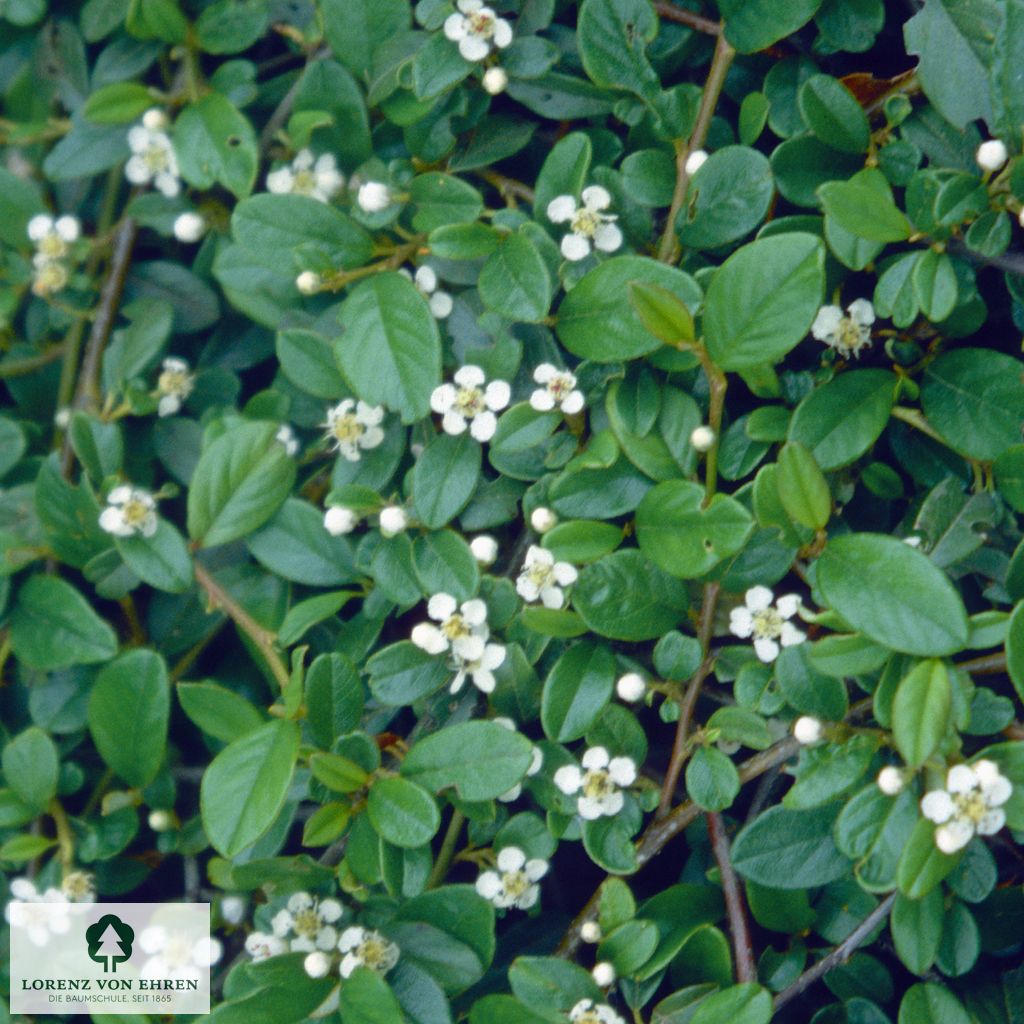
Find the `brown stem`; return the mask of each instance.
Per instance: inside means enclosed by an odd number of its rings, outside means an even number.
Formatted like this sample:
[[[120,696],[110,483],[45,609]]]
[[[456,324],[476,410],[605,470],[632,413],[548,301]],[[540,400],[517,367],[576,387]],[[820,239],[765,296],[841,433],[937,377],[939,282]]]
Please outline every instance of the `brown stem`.
[[[60,801],[54,796],[48,807],[48,811],[54,822],[57,836],[59,857],[64,875],[73,867],[74,859],[74,834],[68,817]]]
[[[743,892],[731,862],[730,847],[723,819],[718,812],[710,812],[706,816],[712,850],[719,868],[733,945],[737,981],[741,983],[757,981],[757,973],[747,919]]]
[[[482,169],[475,173],[496,188],[503,198],[519,198],[530,204],[534,203],[536,197],[533,189],[522,182],[495,171]]]
[[[1005,651],[995,653],[978,657],[961,663],[957,663],[956,667],[973,675],[984,675],[1005,673],[1008,667]]]
[[[694,127],[688,142],[677,140],[677,177],[671,204],[658,249],[658,260],[672,264],[677,262],[679,254],[679,244],[675,226],[678,215],[686,199],[690,176],[686,170],[686,162],[691,153],[701,148],[705,140],[730,66],[735,55],[735,51],[722,34],[718,34],[715,49]]]
[[[655,2],[654,7],[656,12],[661,18],[681,24],[695,30],[706,34],[718,36],[722,30],[721,24],[668,2]]]
[[[197,582],[207,593],[211,607],[218,608],[226,613],[240,630],[250,638],[261,654],[283,693],[289,685],[290,674],[275,645],[276,635],[259,624],[216,580],[199,561],[194,561],[194,572]]]
[[[841,963],[846,961],[874,930],[877,925],[888,915],[897,895],[893,892],[886,897],[854,930],[841,944],[807,970],[791,985],[776,996],[773,1006],[776,1012],[803,992],[815,982]]]

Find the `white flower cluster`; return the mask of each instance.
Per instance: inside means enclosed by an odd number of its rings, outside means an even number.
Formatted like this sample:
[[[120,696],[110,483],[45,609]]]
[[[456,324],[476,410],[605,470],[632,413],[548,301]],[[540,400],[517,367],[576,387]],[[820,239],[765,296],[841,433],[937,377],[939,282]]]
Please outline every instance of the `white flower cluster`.
[[[1002,807],[1011,797],[1013,788],[1009,780],[1003,776],[994,762],[983,759],[971,765],[963,764],[953,766],[947,773],[945,789],[929,791],[921,800],[921,813],[939,826],[935,832],[936,847],[945,854],[955,853],[968,844],[975,834],[984,836],[994,834],[1004,827],[1006,817]]]
[[[438,290],[438,276],[432,267],[425,265],[420,265],[416,270],[414,274],[404,267],[399,271],[401,275],[412,281],[416,288],[428,303],[432,314],[437,319],[446,319],[453,310],[453,300],[450,294],[442,290]]]
[[[54,910],[52,905],[41,910],[40,904],[67,906],[71,902],[66,894],[57,888],[39,890],[30,878],[14,878],[9,885],[9,891],[12,898],[5,908],[5,918],[13,927],[23,930],[32,944],[40,948],[47,945],[51,935],[66,934],[71,926],[70,911]]]
[[[448,654],[455,674],[449,692],[456,693],[462,689],[468,677],[481,692],[490,693],[495,689],[496,681],[493,673],[505,660],[506,650],[503,645],[488,642],[490,632],[487,623],[487,606],[481,599],[472,599],[459,604],[454,597],[446,593],[437,593],[428,600],[428,615],[434,622],[419,623],[412,630],[411,639],[414,644],[431,655]]]
[[[151,537],[157,530],[156,500],[148,491],[128,485],[120,485],[111,490],[107,498],[107,506],[99,516],[99,526],[106,532],[118,537],[130,537],[136,535]]]
[[[322,425],[326,428],[326,434],[334,449],[350,462],[360,461],[362,451],[378,447],[384,439],[384,431],[380,425],[385,413],[384,406],[371,406],[361,400],[346,399],[328,410],[326,422]]]
[[[615,816],[625,804],[622,789],[633,784],[638,776],[635,761],[627,757],[611,757],[605,747],[590,747],[582,757],[582,769],[575,765],[564,765],[554,773],[554,784],[566,795],[577,795],[577,811],[584,820],[595,820],[603,816]]]
[[[577,389],[577,378],[571,372],[560,370],[552,364],[542,363],[534,370],[533,379],[542,386],[532,392],[530,400],[531,407],[537,411],[545,412],[553,410],[557,406],[563,413],[570,414],[578,413],[583,409],[585,402],[583,392]]]
[[[514,846],[502,848],[497,857],[497,870],[491,870],[481,873],[476,882],[476,891],[498,908],[528,910],[536,904],[540,893],[539,881],[549,870],[548,862],[539,858],[528,859],[524,851]]]
[[[564,588],[574,583],[578,576],[577,570],[569,563],[555,560],[551,551],[532,544],[528,549],[524,563],[516,582],[516,588],[519,595],[529,603],[539,600],[546,607],[552,609],[560,609],[564,602]]]
[[[168,357],[163,360],[161,372],[157,380],[158,417],[165,417],[177,414],[194,389],[195,379],[186,360],[176,357]]]
[[[730,632],[743,639],[753,637],[753,645],[758,658],[765,663],[772,662],[779,656],[780,648],[801,644],[806,638],[806,634],[787,621],[795,615],[801,606],[800,596],[793,594],[781,596],[776,602],[772,591],[767,587],[758,585],[747,590],[745,596],[745,604],[733,609],[730,614]]]
[[[338,169],[335,157],[331,154],[323,154],[318,157],[308,148],[299,151],[289,164],[285,164],[268,173],[266,180],[266,186],[269,192],[275,194],[292,194],[306,196],[328,204],[344,187],[344,177]]]
[[[140,971],[140,977],[148,980],[167,979],[178,981],[201,981],[201,971],[209,968],[220,960],[223,952],[221,943],[214,938],[204,937],[198,940],[188,933],[157,925],[142,929],[138,939],[139,948],[148,956]]]
[[[572,195],[560,195],[550,202],[547,208],[548,219],[554,224],[569,223],[570,233],[563,236],[561,243],[561,253],[567,260],[578,261],[587,257],[593,249],[605,252],[613,252],[621,247],[623,240],[622,232],[615,223],[616,217],[603,212],[611,205],[611,195],[603,187],[594,185],[584,189],[581,194],[582,207]]]
[[[444,383],[433,390],[430,401],[433,411],[442,416],[442,430],[451,435],[460,435],[468,429],[471,436],[481,443],[488,441],[493,437],[497,426],[496,412],[505,408],[509,403],[511,392],[508,382],[497,380],[486,383],[486,376],[483,370],[473,365],[465,365],[454,374],[453,383]]]
[[[446,19],[443,30],[446,37],[457,43],[461,56],[466,60],[476,62],[484,60],[496,49],[503,49],[509,46],[514,38],[509,22],[497,16],[493,9],[484,5],[482,0],[457,0],[458,13],[454,13]]]
[[[70,275],[68,258],[71,254],[71,246],[80,238],[80,222],[74,216],[66,215],[55,218],[45,214],[38,214],[30,219],[27,225],[27,237],[34,243],[36,251],[33,257],[34,272],[32,290],[36,295],[43,297],[60,292],[68,283]]]
[[[152,184],[165,196],[170,198],[179,195],[181,185],[177,159],[172,142],[167,130],[170,125],[167,115],[156,107],[147,111],[143,116],[141,125],[136,125],[129,129],[127,140],[132,154],[125,166],[125,175],[130,184],[142,186]]]
[[[583,999],[575,1004],[571,1010],[568,1019],[573,1024],[626,1024],[623,1018],[608,1004],[600,1004],[590,999]]]
[[[861,298],[853,301],[846,307],[846,317],[839,306],[831,305],[821,307],[812,324],[811,331],[814,338],[832,348],[845,358],[858,358],[863,350],[871,346],[871,327],[876,319],[873,305],[869,300]]]

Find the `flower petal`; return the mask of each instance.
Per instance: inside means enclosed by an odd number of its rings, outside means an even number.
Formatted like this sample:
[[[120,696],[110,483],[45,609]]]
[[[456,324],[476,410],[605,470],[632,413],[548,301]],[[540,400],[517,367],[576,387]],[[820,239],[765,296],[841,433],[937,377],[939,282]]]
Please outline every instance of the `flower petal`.
[[[574,197],[570,195],[563,195],[555,198],[549,203],[546,211],[548,219],[553,223],[563,223],[571,220],[575,214],[577,207]]]

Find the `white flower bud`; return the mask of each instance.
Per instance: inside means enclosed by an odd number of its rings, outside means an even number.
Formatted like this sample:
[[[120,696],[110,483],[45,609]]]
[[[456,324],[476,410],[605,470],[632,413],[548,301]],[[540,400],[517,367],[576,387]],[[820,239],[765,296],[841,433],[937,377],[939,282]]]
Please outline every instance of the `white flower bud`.
[[[810,716],[800,716],[793,725],[793,735],[801,745],[809,745],[817,743],[823,738],[824,732],[823,725],[817,718]]]
[[[601,941],[603,933],[599,924],[595,921],[585,921],[581,927],[580,932],[580,937],[583,942],[593,944]]]
[[[68,407],[64,407],[57,410],[54,416],[54,422],[56,427],[62,430],[66,430],[70,423],[72,415],[72,410]]]
[[[148,824],[151,830],[155,832],[160,833],[169,831],[175,827],[174,817],[172,813],[166,810],[153,810],[148,817]]]
[[[504,68],[496,66],[490,68],[484,73],[482,83],[485,91],[492,95],[497,95],[504,91],[508,84],[508,75]]]
[[[408,517],[405,511],[399,506],[387,506],[379,513],[379,524],[382,535],[386,537],[392,537],[404,531],[408,525]]]
[[[892,765],[882,768],[877,777],[877,784],[882,793],[890,796],[894,796],[901,792],[904,786],[904,780],[903,771]]]
[[[613,965],[608,961],[597,963],[592,970],[592,976],[596,984],[602,988],[606,988],[612,985],[616,978],[616,973]]]
[[[1024,208],[1023,206],[1018,216],[1018,221],[1021,227],[1024,227]]]
[[[484,567],[490,566],[496,561],[498,553],[498,544],[494,537],[487,535],[481,535],[474,538],[470,544],[471,551],[478,564]]]
[[[545,507],[540,507],[535,509],[531,514],[530,520],[532,528],[538,533],[546,533],[556,525],[558,521],[558,517],[554,511]]]
[[[691,177],[699,170],[708,159],[708,153],[702,149],[698,149],[689,154],[685,163],[685,170],[687,175]]]
[[[364,212],[371,213],[381,212],[387,208],[391,202],[390,190],[386,184],[370,181],[360,186],[357,198],[358,205]]]
[[[316,294],[319,290],[322,282],[319,274],[308,270],[302,272],[297,276],[295,284],[299,292],[305,295],[311,295]]]
[[[616,684],[616,691],[621,700],[632,703],[642,699],[646,691],[646,682],[640,674],[633,672],[625,674],[619,678]]]
[[[323,978],[329,973],[331,966],[331,959],[325,952],[317,950],[308,954],[304,960],[304,968],[307,975],[313,978]]]
[[[1003,167],[1008,158],[1007,146],[1000,140],[996,139],[983,142],[976,151],[976,160],[979,166],[986,172],[994,172]]]
[[[705,425],[697,426],[691,433],[690,438],[690,445],[695,451],[703,453],[709,451],[714,444],[716,438],[714,430],[710,427]]]
[[[147,129],[154,132],[163,131],[170,125],[166,114],[160,108],[151,108],[144,113],[142,120],[143,126]]]
[[[245,916],[247,905],[245,898],[238,896],[230,895],[223,897],[220,903],[220,908],[221,916],[226,923],[233,925],[241,923]]]
[[[200,214],[190,211],[181,214],[174,220],[173,233],[178,240],[185,243],[194,243],[200,240],[206,230],[206,221]]]
[[[326,510],[324,517],[324,527],[330,535],[337,536],[350,533],[358,523],[358,517],[351,509],[341,506],[334,506]]]

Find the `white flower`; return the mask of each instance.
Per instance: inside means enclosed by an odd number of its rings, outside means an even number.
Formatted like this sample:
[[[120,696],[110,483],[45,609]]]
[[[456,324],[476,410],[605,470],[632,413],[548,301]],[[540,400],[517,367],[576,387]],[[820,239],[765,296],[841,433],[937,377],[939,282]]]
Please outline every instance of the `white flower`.
[[[169,122],[161,110],[152,109],[144,115],[142,124],[134,126],[128,132],[127,141],[132,154],[125,166],[125,176],[130,183],[137,185],[147,185],[153,183],[160,192],[168,197],[175,197],[181,189],[176,155],[170,138],[166,131]]]
[[[702,425],[697,427],[691,432],[690,439],[690,445],[696,451],[702,453],[709,451],[715,443],[716,437],[715,432],[710,426]]]
[[[506,89],[508,84],[508,75],[504,68],[497,66],[493,66],[484,73],[482,80],[483,87],[486,92],[491,95],[498,95]]]
[[[538,533],[542,534],[551,530],[558,522],[558,516],[554,511],[546,507],[537,507],[531,514],[530,520],[532,528]]]
[[[408,269],[402,268],[399,272],[403,276],[412,281],[416,288],[427,301],[431,311],[436,319],[444,319],[449,316],[453,308],[453,300],[450,294],[438,290],[438,278],[432,267],[425,265],[420,265],[413,275]]]
[[[308,952],[332,949],[338,941],[338,933],[333,924],[342,916],[342,906],[337,900],[331,899],[318,900],[307,892],[297,892],[290,897],[285,908],[278,912],[272,920],[273,933],[279,938],[287,939],[291,936],[289,949],[293,952]]]
[[[307,270],[299,273],[296,278],[295,283],[297,290],[304,295],[314,295],[320,290],[322,283],[322,277],[317,273],[311,270]]]
[[[587,820],[594,820],[603,816],[615,816],[624,806],[624,797],[621,788],[629,786],[636,781],[637,771],[634,761],[627,757],[610,758],[607,750],[603,747],[592,747],[586,751],[582,759],[583,771],[577,765],[565,765],[555,772],[554,783],[560,790],[568,795],[578,794],[577,809],[581,817]]]
[[[578,575],[577,570],[567,562],[556,562],[551,552],[536,545],[530,545],[523,566],[516,583],[517,593],[528,602],[540,601],[547,608],[557,609],[562,607],[564,600],[563,588],[575,582]]]
[[[162,369],[157,381],[158,407],[158,417],[165,417],[176,414],[193,390],[195,381],[194,375],[190,371],[189,365],[185,360],[175,357],[168,357],[163,360]]]
[[[150,812],[147,819],[147,824],[152,831],[159,833],[167,832],[175,828],[176,824],[175,816],[170,812],[164,809],[157,809]]]
[[[847,316],[843,316],[841,308],[834,305],[821,307],[811,327],[811,332],[814,338],[833,348],[842,356],[858,358],[862,350],[871,345],[871,326],[875,320],[874,306],[869,300],[861,298],[853,301],[847,307]]]
[[[246,915],[247,903],[244,897],[236,895],[225,895],[220,902],[220,914],[225,923],[233,925],[239,925]]]
[[[980,760],[971,765],[961,764],[948,769],[945,790],[932,790],[921,799],[921,810],[924,816],[939,825],[935,833],[936,847],[945,854],[952,854],[965,847],[974,835],[991,835],[999,831],[1005,824],[1005,812],[1001,809],[1013,793],[1012,783],[1002,775],[994,761]]]
[[[575,1004],[569,1014],[569,1020],[574,1024],[626,1024],[623,1018],[610,1006],[606,1004],[599,1004],[590,999],[583,999]],[[598,966],[610,968],[611,972],[610,977],[606,971],[601,971],[601,978],[597,977],[597,967],[594,970],[594,980],[604,988],[611,984],[614,980],[614,971],[609,964],[603,964]]]
[[[99,525],[105,531],[117,537],[128,537],[140,534],[145,537],[151,537],[157,530],[158,522],[155,510],[156,502],[152,495],[144,490],[127,485],[121,485],[112,489],[107,498],[108,504],[99,517]]]
[[[77,870],[70,872],[63,877],[60,888],[63,895],[72,903],[81,903],[94,902],[96,898],[96,892],[94,882],[94,875],[88,872]]]
[[[890,765],[882,768],[877,777],[877,785],[882,793],[889,796],[894,796],[900,793],[904,787],[905,781],[903,772],[897,767]]]
[[[591,920],[583,923],[580,929],[580,937],[583,942],[590,944],[595,944],[601,941],[603,934],[600,924],[597,921]]]
[[[65,289],[70,279],[70,275],[67,267],[62,261],[47,259],[38,254],[33,259],[34,268],[32,288],[33,293],[44,298]]]
[[[380,425],[384,416],[384,408],[380,406],[371,406],[361,400],[345,399],[336,406],[328,410],[325,426],[328,438],[333,442],[334,448],[349,462],[360,461],[361,451],[376,448],[384,439],[385,434]]]
[[[487,535],[479,535],[470,542],[470,549],[477,563],[484,567],[488,567],[496,561],[498,553],[498,544],[494,537]]]
[[[996,172],[1004,166],[1008,158],[1008,151],[1006,146],[1001,140],[995,139],[983,142],[976,151],[976,160],[979,166],[986,172]]]
[[[530,909],[536,904],[540,893],[539,880],[547,873],[549,866],[546,860],[536,858],[528,860],[523,850],[517,847],[511,846],[502,849],[497,856],[497,871],[484,871],[476,880],[476,891],[498,908]]]
[[[445,593],[437,593],[428,600],[428,616],[440,625],[421,623],[412,629],[411,639],[414,644],[431,654],[442,654],[450,649],[455,657],[465,662],[476,662],[483,658],[489,630],[486,623],[487,609],[485,602],[479,599],[468,600],[459,605],[455,598]]]
[[[51,934],[57,935],[66,934],[71,926],[70,912],[67,908],[69,903],[67,897],[58,889],[52,887],[41,892],[29,878],[15,878],[10,882],[9,891],[12,898],[5,908],[5,917],[12,927],[25,931],[30,942],[37,947],[47,946]]]
[[[384,937],[378,932],[357,926],[351,926],[342,932],[338,945],[338,950],[344,954],[340,966],[340,976],[347,979],[357,967],[365,967],[380,974],[384,974],[391,970],[398,961],[400,953],[398,946]]]
[[[619,678],[616,684],[616,692],[621,700],[632,703],[641,700],[646,692],[646,681],[639,673],[631,672],[625,674]]]
[[[138,936],[138,945],[148,957],[140,972],[140,977],[149,980],[160,979],[201,981],[200,970],[208,968],[220,960],[222,953],[220,941],[207,937],[197,939],[186,931],[174,930],[158,925],[144,928]]]
[[[468,675],[473,685],[483,693],[492,693],[496,684],[493,672],[503,664],[506,656],[506,649],[503,645],[487,643],[480,657],[473,659],[465,659],[455,656],[456,674],[450,686],[450,692],[454,694],[460,692]]]
[[[328,533],[335,536],[351,533],[359,522],[359,518],[353,510],[343,506],[332,506],[325,511],[324,520],[324,526]]]
[[[482,442],[488,441],[495,433],[497,422],[495,413],[506,407],[510,399],[510,388],[507,382],[496,380],[485,385],[486,378],[483,370],[476,366],[468,365],[459,369],[454,375],[454,383],[444,383],[433,390],[430,403],[434,412],[442,415],[442,429],[450,435],[459,435],[466,431],[468,425],[471,436],[476,440]]]
[[[201,239],[207,228],[206,220],[201,215],[190,210],[179,215],[175,220],[173,226],[173,235],[180,241],[184,243],[195,243]]]
[[[596,964],[591,972],[593,978],[595,982],[599,987],[606,988],[613,984],[616,979],[616,973],[614,967],[610,962],[604,961]],[[598,1014],[597,1020],[601,1021],[601,1016]]]
[[[543,764],[543,751],[535,744],[532,749],[531,761],[526,772],[526,777],[533,777],[539,772]],[[497,798],[500,802],[511,802],[519,798],[522,791],[522,783],[516,783],[512,788]],[[494,717],[493,722],[513,732],[517,731],[516,724],[511,718],[503,717]]]
[[[283,446],[288,456],[294,456],[298,453],[300,446],[298,439],[293,428],[288,424],[282,424],[275,435],[275,440]]]
[[[776,660],[781,648],[801,644],[806,638],[806,634],[787,621],[798,611],[801,603],[799,596],[794,594],[782,596],[772,605],[774,595],[770,589],[764,586],[756,586],[747,590],[745,597],[745,605],[733,609],[730,614],[730,630],[736,637],[747,638],[753,636],[755,652],[760,660],[767,663]]]
[[[310,197],[327,204],[344,186],[344,178],[337,167],[335,157],[328,153],[317,157],[307,148],[299,151],[290,163],[271,171],[266,177],[266,186],[269,192],[277,194],[296,194]]]
[[[689,154],[685,162],[685,171],[688,176],[692,178],[708,159],[708,153],[702,149],[698,149]]]
[[[288,952],[288,943],[275,935],[257,931],[249,934],[245,941],[245,949],[250,955],[254,961],[260,961]]]
[[[450,15],[444,23],[444,33],[447,38],[458,43],[459,52],[467,61],[482,61],[489,55],[493,48],[502,49],[510,45],[514,36],[511,27],[505,19],[499,18],[491,8],[484,6],[482,0],[457,0],[458,13]]]
[[[902,542],[908,546],[915,549],[920,548],[923,538],[919,535],[912,535],[902,538]]]
[[[566,414],[574,414],[582,410],[585,401],[582,391],[576,389],[577,379],[570,371],[562,371],[550,363],[542,363],[534,370],[533,379],[543,386],[531,393],[530,404],[535,410],[544,412],[552,410],[556,405]]]
[[[398,506],[387,506],[379,512],[379,524],[381,532],[384,537],[389,538],[403,532],[408,526],[408,516],[404,509]]]
[[[308,976],[315,978],[324,978],[330,971],[332,964],[331,958],[323,951],[318,950],[308,954],[305,958],[303,962],[304,969]]]
[[[360,185],[357,195],[357,203],[364,212],[371,213],[383,212],[391,203],[391,193],[389,187],[383,183],[370,181]]]
[[[32,216],[27,225],[27,235],[35,245],[38,255],[48,260],[58,260],[68,255],[69,247],[80,237],[80,223],[76,217],[67,215],[56,218],[43,214]]]
[[[548,219],[554,224],[569,222],[571,233],[564,236],[561,243],[562,256],[571,261],[578,261],[587,257],[593,248],[606,252],[613,252],[622,245],[623,237],[621,231],[614,222],[617,217],[601,212],[610,206],[611,196],[605,188],[596,185],[585,188],[582,193],[583,206],[578,206],[572,195],[562,195],[549,202],[547,210]]]
[[[815,717],[805,715],[797,718],[793,726],[793,735],[801,745],[812,745],[821,741],[824,735],[823,723]]]

